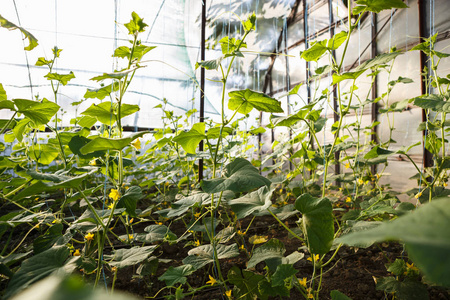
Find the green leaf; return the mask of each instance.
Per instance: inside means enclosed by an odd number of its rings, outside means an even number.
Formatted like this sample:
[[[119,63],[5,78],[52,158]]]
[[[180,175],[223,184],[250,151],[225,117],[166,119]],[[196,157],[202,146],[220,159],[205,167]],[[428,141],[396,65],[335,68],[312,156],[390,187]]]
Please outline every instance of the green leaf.
[[[93,104],[83,112],[80,114],[87,116],[95,117],[98,121],[106,125],[111,125],[115,124],[116,120],[116,116],[113,111],[113,107],[111,103],[109,102],[103,102],[97,105]]]
[[[6,100],[7,100],[7,95],[5,90],[4,89],[2,84],[0,82],[0,101],[3,101],[1,102],[0,103],[1,103]],[[3,107],[3,106],[2,104],[1,108],[8,108],[12,110],[14,110],[14,105],[12,105],[12,109],[8,107]],[[9,100],[8,102],[10,102]]]
[[[202,245],[198,247],[192,249],[188,252],[188,256],[182,260],[185,265],[191,264],[195,270],[197,270],[206,265],[214,262],[214,252],[213,247],[210,243],[206,245]],[[231,258],[239,255],[239,252],[237,244],[228,245],[218,244],[216,246],[217,254],[217,258],[220,259]]]
[[[365,70],[385,64],[396,58],[397,56],[401,54],[401,52],[394,52],[390,53],[385,53],[378,55],[375,57],[364,62],[355,69],[355,71],[360,71]]]
[[[225,54],[225,57],[233,55],[242,56],[241,52],[236,51],[241,48],[247,48],[247,44],[238,39],[232,38],[227,37],[229,36],[224,36],[219,42],[221,45],[222,53]]]
[[[382,148],[378,146],[374,146],[364,157],[364,159],[370,159],[382,157],[382,158],[386,158],[390,155],[395,154],[395,152],[385,149]]]
[[[285,297],[289,297],[290,293],[289,294],[289,289],[285,286],[284,285],[274,286],[266,280],[263,280],[259,282],[258,286],[258,290],[261,295],[260,299],[268,299],[269,296],[274,297],[278,296],[280,298]]]
[[[191,129],[187,132],[183,131],[180,134],[173,138],[173,141],[181,145],[182,147],[187,153],[192,154],[196,154],[196,149],[198,145],[202,140],[206,138],[205,131],[205,123],[201,122],[193,125]]]
[[[215,128],[210,128],[207,132],[206,137],[211,140],[212,139],[216,139],[220,137],[220,136],[224,137],[232,134],[233,133],[233,129],[229,127],[213,127]],[[222,133],[221,131],[222,129]]]
[[[178,283],[182,284],[182,285],[186,283],[187,277],[185,276],[188,276],[192,274],[195,270],[192,266],[193,265],[183,265],[176,267],[170,266],[168,270],[162,275],[157,279],[165,282],[166,286],[174,286]]]
[[[337,290],[332,290],[330,294],[332,300],[353,300],[347,296],[339,291]]]
[[[113,92],[118,91],[119,87],[119,83],[117,82],[113,82],[115,83],[100,88],[98,89],[87,89],[87,90],[83,97],[87,99],[94,98],[96,98],[102,100]]]
[[[450,233],[447,229],[450,225],[450,200],[447,198],[438,198],[429,203],[421,205],[416,211],[404,215],[390,222],[386,222],[379,226],[369,230],[352,233],[343,236],[337,239],[337,241],[348,245],[355,245],[359,243],[370,243],[379,242],[387,240],[400,240],[404,242],[409,255],[411,259],[426,276],[431,281],[439,285],[450,287],[450,258],[447,253],[450,253]]]
[[[150,132],[146,131],[142,132],[135,133],[126,138],[116,139],[100,137],[96,137],[80,149],[80,152],[84,155],[97,151],[110,150],[117,150],[117,151],[121,150],[127,146],[133,141],[138,138]]]
[[[131,60],[135,60],[140,61],[144,55],[155,48],[157,47],[155,46],[136,45],[138,46],[135,46]],[[114,52],[113,57],[116,57],[125,58],[129,59],[131,55],[131,48],[126,46],[119,46]]]
[[[63,225],[61,224],[54,224],[47,230],[45,234],[38,237],[33,241],[33,246],[34,254],[37,254],[42,252],[52,247],[55,242],[62,236]]]
[[[271,181],[260,175],[258,169],[253,166],[250,162],[242,158],[237,158],[225,167],[224,177],[215,179],[202,181],[201,185],[203,190],[207,193],[211,194],[228,190],[238,193],[239,192],[245,192],[265,185],[270,188]]]
[[[228,107],[230,110],[237,111],[243,114],[248,114],[254,108],[260,111],[276,113],[284,113],[280,102],[270,97],[263,93],[256,92],[249,89],[244,90],[234,91],[228,93],[230,98],[229,100]]]
[[[260,262],[276,258],[281,260],[285,252],[285,247],[283,243],[277,239],[272,239],[268,241],[268,242],[257,248],[253,252],[253,254],[247,264],[247,268],[253,268]]]
[[[294,207],[302,213],[302,219],[303,231],[307,239],[310,251],[314,254],[325,254],[330,250],[334,236],[334,227],[331,201],[327,198],[316,198],[308,194],[304,194],[297,198]]]
[[[82,117],[81,117],[77,123],[79,126],[83,127],[88,128],[90,129],[97,121],[98,120],[94,117],[86,116]]]
[[[138,246],[128,249],[123,249],[115,250],[113,255],[104,255],[106,259],[113,259],[109,263],[109,265],[119,268],[119,269],[130,266],[133,266],[147,259],[153,252],[157,246],[154,245],[150,246],[144,246],[142,247]]]
[[[255,13],[252,13],[247,19],[247,20],[242,23],[243,27],[246,32],[253,30],[256,30],[256,17]]]
[[[127,29],[129,30],[129,34],[131,35],[135,35],[139,32],[145,32],[145,27],[149,26],[145,23],[144,23],[142,18],[140,18],[138,14],[133,11],[132,14],[132,18],[129,23],[124,24]]]
[[[204,68],[207,70],[217,70],[221,63],[223,59],[222,55],[221,57],[218,58],[214,60],[203,61],[197,62],[196,63],[195,67],[196,69],[200,67]]]
[[[234,285],[238,289],[234,289],[234,296],[236,299],[249,300],[259,299],[263,299],[263,295],[261,295],[259,291],[258,286],[261,281],[264,281],[265,277],[263,276],[247,270],[242,270],[236,266],[234,266],[228,271],[228,275],[227,277],[229,282]]]
[[[335,50],[337,49],[347,40],[348,34],[346,31],[342,31],[332,37],[328,42],[327,48],[331,50]]]
[[[161,214],[168,218],[170,218],[177,217],[182,215],[186,212],[193,206],[197,204],[210,203],[210,201],[211,195],[206,193],[198,193],[184,198],[172,203],[172,207],[167,209],[158,211]]]
[[[91,300],[137,300],[137,298],[129,294],[122,293],[118,291],[111,293],[103,288],[93,289],[91,285],[86,285],[83,279],[79,276],[62,276],[59,274],[55,274],[31,286],[22,293],[14,297],[12,300],[28,300],[32,299],[47,300],[78,300],[82,299]]]
[[[46,57],[39,57],[35,64],[37,66],[43,66],[45,65],[50,66],[53,62],[53,60],[48,60],[44,58]]]
[[[45,165],[47,165],[51,163],[58,157],[59,153],[59,149],[56,148],[49,144],[32,144],[28,149],[28,153],[29,157],[35,161]]]
[[[118,80],[135,71],[141,67],[134,67],[136,68],[129,69],[123,70],[125,71],[121,71],[110,73],[103,73],[103,75],[100,75],[92,78],[89,80],[98,81],[102,81],[106,79],[116,79]]]
[[[237,219],[241,219],[253,213],[257,213],[263,211],[267,209],[272,205],[271,198],[273,191],[268,189],[267,186],[264,186],[255,191],[247,194],[242,197],[228,201],[228,205],[229,204],[236,215]]]
[[[387,271],[397,276],[403,275],[404,271],[405,273],[407,269],[405,261],[402,259],[397,259],[392,263],[391,263],[387,269]]]
[[[395,293],[397,299],[402,300],[425,300],[429,299],[427,288],[424,284],[415,280],[410,278],[406,278],[402,281],[397,280],[392,277],[385,277],[377,279],[376,289],[385,291],[388,293]]]
[[[8,299],[15,294],[23,290],[35,282],[62,268],[64,263],[69,256],[69,248],[65,246],[55,246],[26,260],[21,264],[20,268],[14,275],[10,281],[5,291],[4,299]]]
[[[271,279],[272,279],[272,286],[284,286],[286,280],[292,278],[292,276],[299,272],[295,269],[292,264],[280,264],[282,265],[278,265],[276,270]]]
[[[117,205],[117,208],[126,208],[126,212],[132,217],[137,217],[136,214],[137,201],[143,198],[144,196],[140,187],[136,186],[133,186],[128,189],[127,189],[125,193],[120,199]]]
[[[13,30],[18,29],[23,33],[28,40],[29,41],[29,45],[23,48],[25,50],[29,51],[35,48],[38,44],[38,40],[29,32],[23,28],[12,23],[7,20],[0,15],[0,26],[9,30]]]
[[[74,154],[79,156],[81,158],[87,159],[91,159],[95,157],[100,157],[104,155],[105,151],[96,151],[86,154],[86,155],[81,153],[80,150],[83,147],[88,144],[91,140],[83,136],[74,136],[70,141],[68,144],[69,148]]]
[[[142,242],[148,243],[152,243],[160,241],[166,240],[168,235],[174,237],[175,235],[171,232],[167,226],[163,225],[159,225],[155,224],[156,225],[151,225],[146,227],[144,230],[147,233],[139,234],[135,235],[135,240]]]
[[[344,80],[350,80],[348,79],[354,80],[358,78],[359,76],[365,72],[365,69],[362,70],[353,72],[349,72],[341,74],[342,75],[334,74],[332,76],[333,80],[332,85],[339,83]]]
[[[74,74],[72,71],[68,74],[49,73],[43,77],[47,78],[49,80],[55,80],[59,82],[63,85],[65,86],[71,79],[75,78]]]
[[[52,117],[56,114],[60,107],[60,106],[53,102],[51,102],[44,98],[41,102],[23,99],[13,99],[13,101],[18,108],[18,112],[24,114],[28,118],[35,123],[36,126],[40,125],[44,125],[48,123]]]
[[[436,112],[450,112],[450,102],[446,101],[446,100],[443,96],[432,94],[428,95],[426,95],[418,97],[414,99],[414,104],[424,109],[429,109]]]
[[[123,104],[121,106],[121,118],[123,118],[127,116],[131,115],[140,110],[140,109],[139,105]]]
[[[328,50],[327,45],[327,40],[322,40],[324,41],[319,41],[314,43],[311,47],[301,53],[301,58],[305,59],[307,61],[318,61],[327,50]]]
[[[408,6],[401,0],[360,0],[356,1],[357,6],[354,8],[352,13],[355,15],[360,13],[363,11],[370,11],[376,13],[378,13],[382,11],[382,10],[386,10],[394,8],[408,8]]]

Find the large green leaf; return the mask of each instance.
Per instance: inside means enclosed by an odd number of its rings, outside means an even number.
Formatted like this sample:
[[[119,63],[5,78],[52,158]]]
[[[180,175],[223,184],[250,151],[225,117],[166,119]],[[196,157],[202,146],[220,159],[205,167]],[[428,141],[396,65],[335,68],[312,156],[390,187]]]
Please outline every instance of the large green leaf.
[[[204,191],[210,194],[230,190],[234,192],[245,192],[265,185],[270,188],[271,181],[260,175],[258,169],[253,166],[250,162],[242,158],[236,158],[234,161],[226,166],[223,178],[219,178],[215,179],[202,181],[201,185]]]
[[[327,40],[322,40],[324,41],[318,41],[313,44],[306,50],[302,52],[301,53],[301,58],[305,59],[307,61],[316,61],[321,58],[324,53],[328,50],[327,45]]]
[[[12,23],[7,20],[0,15],[0,26],[7,29],[12,30],[19,29],[29,41],[29,45],[23,48],[25,50],[29,51],[35,48],[38,44],[38,40],[29,32],[23,28]]]
[[[285,247],[283,243],[277,239],[271,239],[271,240],[259,247],[254,250],[252,256],[247,264],[247,268],[252,268],[256,266],[260,262],[270,259],[282,259],[285,252]]]
[[[426,95],[418,97],[414,99],[414,104],[424,109],[429,109],[436,112],[450,112],[450,102],[446,101],[447,100],[443,97],[439,95],[432,94],[430,95]]]
[[[183,131],[175,137],[174,136],[173,141],[181,145],[182,147],[187,153],[194,154],[196,153],[196,149],[198,145],[202,140],[206,138],[205,131],[205,123],[201,122],[193,125],[191,129],[187,132]]]
[[[72,71],[68,74],[49,73],[43,77],[47,78],[49,80],[55,80],[59,82],[63,85],[66,85],[71,79],[75,78],[75,76]]]
[[[28,259],[23,262],[19,270],[14,275],[10,281],[5,291],[4,298],[2,299],[7,299],[26,288],[33,283],[49,275],[55,271],[61,268],[68,257],[70,252],[68,247],[64,245],[65,246],[55,246]]]
[[[276,270],[271,279],[272,279],[272,286],[282,286],[285,284],[285,280],[292,277],[294,275],[298,272],[293,266],[293,264],[280,264],[282,265],[278,265]]]
[[[408,6],[401,0],[360,0],[356,1],[357,6],[353,9],[352,13],[355,15],[360,13],[364,11],[368,11],[372,12],[377,13],[381,12],[382,10],[386,10],[394,8],[407,8]]]
[[[133,53],[131,53],[131,48],[126,46],[121,46],[116,49],[113,56],[123,58],[140,61],[144,55],[155,48],[157,47],[155,46],[147,46],[140,44],[142,45],[139,45],[135,46]]]
[[[120,199],[117,205],[117,208],[122,208],[122,207],[126,208],[126,212],[132,217],[136,217],[136,213],[137,201],[143,198],[144,196],[140,187],[136,186],[133,186],[128,189],[127,189],[125,193]]]
[[[304,194],[297,198],[294,207],[302,213],[302,219],[303,231],[307,239],[310,251],[314,254],[325,254],[330,250],[334,236],[334,228],[331,201],[327,198],[316,198],[308,194]]]
[[[176,238],[174,234],[170,231],[168,227],[164,225],[159,225],[155,224],[153,225],[148,226],[143,230],[147,233],[137,234],[135,236],[135,240],[142,242],[148,243],[152,243],[165,240],[169,236],[174,237]]]
[[[86,154],[82,154],[80,150],[83,147],[91,141],[91,140],[83,136],[74,136],[70,141],[68,144],[69,147],[72,152],[82,158],[87,159],[91,159],[95,157],[99,157],[103,155],[104,155],[105,151],[96,151]]]
[[[108,79],[116,79],[118,80],[135,71],[141,67],[137,67],[135,68],[129,69],[121,71],[110,73],[104,73],[101,75],[92,78],[89,80],[98,81],[102,81]]]
[[[393,52],[391,53],[385,53],[378,55],[375,57],[371,59],[369,59],[358,66],[355,70],[356,71],[366,70],[377,66],[383,65],[389,62],[394,59],[399,55],[403,53],[399,52]]]
[[[149,26],[147,24],[143,22],[143,20],[137,13],[133,11],[132,14],[132,18],[129,23],[124,23],[125,27],[129,30],[129,34],[131,35],[135,35],[139,33],[140,32],[145,32],[145,27]]]
[[[0,101],[2,101],[2,102],[7,100],[7,95],[5,90],[4,89],[2,84],[0,82]],[[12,103],[12,109],[14,109],[14,105]],[[0,107],[3,108],[3,107],[4,106]]]
[[[118,268],[122,268],[135,265],[147,259],[153,252],[157,246],[153,245],[149,246],[145,246],[141,247],[137,246],[129,249],[123,249],[115,250],[113,255],[105,255],[105,259],[111,259],[109,264]]]
[[[427,277],[428,279],[440,285],[450,287],[450,252],[450,232],[448,229],[450,225],[450,198],[441,198],[420,206],[416,211],[402,216],[390,222],[387,222],[375,228],[364,231],[356,232],[345,235],[337,239],[338,242],[350,245],[366,244],[388,240],[399,240],[404,242],[409,255],[414,262]]]
[[[414,279],[410,278],[406,278],[402,281],[398,280],[393,277],[384,277],[378,279],[376,286],[377,290],[382,290],[388,293],[395,293],[396,299],[401,300],[429,300],[429,295],[427,290],[427,286],[420,282]]]
[[[228,201],[228,205],[229,204],[236,215],[237,219],[241,219],[253,213],[257,213],[263,211],[267,209],[272,205],[271,198],[273,191],[268,189],[267,186],[263,186],[256,191],[249,193],[242,197]]]
[[[100,88],[98,89],[87,89],[87,90],[83,97],[87,99],[92,98],[96,98],[102,100],[113,92],[118,91],[119,87],[119,83],[117,82],[113,82],[115,83]]]
[[[133,141],[138,138],[150,132],[146,131],[135,133],[125,138],[117,139],[100,137],[96,137],[80,149],[80,153],[84,155],[97,151],[110,150],[121,150],[127,146]]]
[[[163,215],[168,218],[171,218],[181,216],[193,206],[197,204],[210,203],[211,195],[207,193],[199,193],[180,199],[173,203],[171,208],[166,209],[158,211],[157,213]]]
[[[42,102],[23,99],[13,99],[14,102],[18,109],[18,112],[23,114],[37,125],[43,125],[48,123],[52,117],[56,114],[60,107],[60,106],[53,102],[51,102],[44,98]]]
[[[228,281],[236,287],[233,292],[235,299],[249,300],[262,299],[267,298],[260,294],[258,287],[259,283],[266,278],[263,276],[247,270],[242,270],[236,266],[233,266],[228,272]]]
[[[260,111],[276,113],[283,113],[284,111],[281,107],[281,103],[275,99],[270,97],[266,94],[253,91],[249,89],[244,90],[236,91],[229,92],[229,98],[228,109],[244,114],[248,114],[254,108]]]
[[[362,70],[353,72],[348,72],[338,75],[340,74],[333,74],[332,76],[333,80],[332,85],[339,83],[344,80],[350,80],[348,79],[354,80],[358,78],[359,76],[365,72],[365,69]]]
[[[116,115],[114,114],[113,105],[109,102],[103,102],[97,105],[93,104],[83,112],[80,114],[87,116],[95,117],[98,121],[106,125],[111,125],[115,124],[116,120]]]
[[[214,262],[214,252],[213,247],[210,243],[206,245],[202,245],[198,247],[192,249],[188,252],[188,256],[183,260],[183,264],[188,265],[189,264],[193,266],[195,270],[197,270],[206,265]],[[218,244],[216,246],[217,254],[217,258],[220,259],[231,258],[239,255],[239,252],[237,244],[228,245]]]
[[[47,165],[51,163],[57,158],[59,154],[59,150],[52,145],[48,144],[32,144],[28,149],[28,153],[29,157],[35,161],[45,165]]]
[[[223,59],[223,56],[213,60],[204,61],[196,62],[195,68],[202,67],[208,70],[217,70],[221,63]]]
[[[176,283],[185,284],[188,276],[194,272],[196,270],[190,265],[183,265],[176,267],[170,266],[168,270],[162,275],[157,279],[164,282],[165,280],[166,286],[175,286]]]
[[[51,276],[31,286],[23,292],[13,298],[12,300],[28,300],[32,299],[39,300],[79,300],[83,299],[88,300],[137,300],[137,298],[129,294],[125,294],[118,291],[111,293],[103,288],[104,289],[93,289],[92,286],[86,285],[84,280],[80,277],[76,276],[69,277],[58,275]]]
[[[332,290],[330,294],[332,300],[353,300],[341,292],[337,290]]]

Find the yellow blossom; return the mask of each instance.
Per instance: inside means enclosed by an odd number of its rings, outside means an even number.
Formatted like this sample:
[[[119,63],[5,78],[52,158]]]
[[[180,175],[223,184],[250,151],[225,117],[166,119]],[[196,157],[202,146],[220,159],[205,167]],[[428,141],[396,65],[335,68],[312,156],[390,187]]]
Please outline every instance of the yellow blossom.
[[[89,165],[94,166],[96,166],[96,160],[94,159],[90,161],[89,164]]]
[[[360,185],[364,184],[364,181],[363,180],[359,178],[357,181],[358,184]]]
[[[114,205],[112,202],[111,204],[107,206],[107,208],[112,210],[114,206]]]
[[[198,247],[199,245],[200,247],[200,241],[199,240],[195,240],[194,242],[194,246]]]
[[[197,218],[201,217],[200,216],[200,213],[194,213],[194,217]]]
[[[347,162],[345,165],[346,170],[347,169],[350,168],[350,163]]]
[[[420,192],[416,194],[415,197],[417,199],[421,197],[422,196],[422,192]]]
[[[352,201],[351,197],[347,197],[345,201],[345,202],[350,203],[348,202],[352,202]]]
[[[225,295],[229,298],[233,297],[232,296],[232,290],[227,290],[225,293]]]
[[[380,174],[375,174],[376,179],[378,179],[382,176]]]
[[[135,141],[130,144],[137,150],[141,149],[141,143],[140,139],[136,139]]]
[[[111,268],[112,272],[115,272],[113,273],[117,272],[118,268],[117,270],[117,267],[113,267]]]
[[[90,241],[94,240],[94,234],[92,233],[89,233],[83,237],[88,241]]]
[[[129,220],[129,224],[133,223],[134,219],[135,218],[132,218]]]
[[[238,235],[244,235],[247,233],[245,232],[241,232],[243,231],[239,230],[237,232]]]
[[[267,242],[267,238],[269,237],[265,236],[261,236],[255,235],[249,238],[249,243],[256,245],[257,244],[261,244]]]
[[[306,288],[307,284],[307,278],[305,277],[301,279],[298,279],[299,284],[304,287]]]
[[[445,187],[448,185],[445,181],[443,184],[444,188]]]
[[[80,256],[81,254],[79,250],[80,249],[76,249],[74,253],[73,252],[73,256]]]
[[[314,261],[318,261],[320,257],[319,258],[319,254],[315,254],[317,255],[314,255]],[[307,260],[312,261],[312,257],[308,257]]]
[[[156,222],[157,225],[163,225],[163,223],[161,222]]]
[[[128,234],[128,239],[131,240],[135,237],[134,236],[133,234]]]
[[[245,250],[245,249],[244,245],[240,245],[239,249],[243,251]]]
[[[212,286],[217,282],[214,277],[213,278],[210,274],[209,277],[210,280],[206,282],[206,284],[210,284]]]
[[[418,268],[414,266],[414,263],[410,264],[407,262],[406,264],[408,269],[415,271],[419,271]]]
[[[119,191],[115,189],[111,189],[111,191],[109,195],[109,199],[110,197],[113,201],[117,201],[119,199],[120,195]]]

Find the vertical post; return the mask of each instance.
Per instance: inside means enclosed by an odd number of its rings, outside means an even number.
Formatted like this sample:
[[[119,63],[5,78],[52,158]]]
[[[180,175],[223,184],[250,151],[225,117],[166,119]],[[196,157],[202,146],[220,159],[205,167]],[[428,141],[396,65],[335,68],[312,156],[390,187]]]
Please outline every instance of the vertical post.
[[[377,15],[372,13],[373,22],[371,30],[371,38],[372,42],[371,47],[371,58],[376,57],[377,53],[377,42],[376,38],[377,34]],[[371,110],[371,117],[372,123],[378,120],[378,103],[372,103]],[[371,92],[371,98],[376,99],[378,94],[377,91],[378,87],[377,82],[377,77],[376,75],[374,82]],[[375,144],[378,144],[378,140],[377,135],[378,126],[374,126],[371,137],[371,141]],[[371,171],[374,176],[377,172],[377,165],[371,165]]]
[[[304,38],[305,50],[309,49],[309,44],[307,38],[309,34],[308,29],[308,12],[306,0],[303,0],[303,8],[304,16],[303,14],[304,30]],[[306,74],[307,94],[307,102],[310,103],[311,101],[311,92],[309,80],[310,76],[311,76],[310,71],[310,65],[308,61],[306,61]]]
[[[206,25],[206,0],[203,0],[202,9],[201,35],[201,61],[205,61],[205,45],[206,35],[205,31]],[[199,121],[204,123],[204,108],[205,86],[205,69],[200,67],[200,112]],[[203,159],[199,159],[199,163],[198,178],[200,182],[203,178]],[[199,145],[199,151],[203,151],[205,147],[202,140]]]
[[[290,85],[289,64],[288,50],[287,39],[287,33],[288,27],[287,20],[286,18],[284,19],[283,32],[282,30],[284,44],[285,62],[286,85],[286,92],[289,93]],[[288,93],[287,98],[287,108],[286,112],[288,117],[290,114],[290,96]],[[292,140],[292,131],[293,130],[289,129],[289,140]],[[289,162],[289,171],[291,171],[293,167],[293,166],[292,162]],[[289,156],[290,158],[292,151],[293,153],[293,148],[292,147],[289,151]]]
[[[430,36],[426,34],[427,31],[425,14],[427,7],[426,1],[418,0],[418,7],[419,29],[419,35],[421,38]],[[423,164],[424,168],[431,167],[433,164],[432,155],[425,147],[423,144]],[[422,72],[426,66],[427,58],[425,54],[420,50],[420,72]],[[421,82],[421,94],[423,95],[427,94],[425,78],[423,78]],[[422,109],[422,122],[427,122],[427,111],[424,109]],[[427,134],[426,130],[422,131],[423,137],[424,142]]]
[[[339,120],[339,116],[338,112],[339,108],[338,106],[336,93],[337,85],[334,85],[332,90],[333,106],[333,111],[334,109],[333,117],[335,123]],[[334,20],[333,10],[332,5],[332,0],[328,0],[329,15],[330,31],[330,38],[332,38],[335,34],[335,27],[333,26]],[[340,174],[340,162],[339,164],[340,151],[336,151],[334,155],[335,157],[335,175]],[[332,52],[333,59],[336,61],[336,52],[334,49]],[[335,135],[339,137],[339,133],[337,130],[335,134]],[[340,186],[340,182],[336,182],[336,185]]]

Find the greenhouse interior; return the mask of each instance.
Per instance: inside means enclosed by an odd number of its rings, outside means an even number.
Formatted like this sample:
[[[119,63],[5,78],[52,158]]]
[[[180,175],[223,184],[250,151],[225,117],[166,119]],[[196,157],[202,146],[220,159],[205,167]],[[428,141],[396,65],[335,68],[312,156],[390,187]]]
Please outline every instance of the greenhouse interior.
[[[5,0],[0,2],[0,151],[0,298],[13,300],[96,299],[315,299],[352,300],[401,299],[450,299],[450,158],[449,154],[450,73],[450,0],[227,0],[37,1]]]

